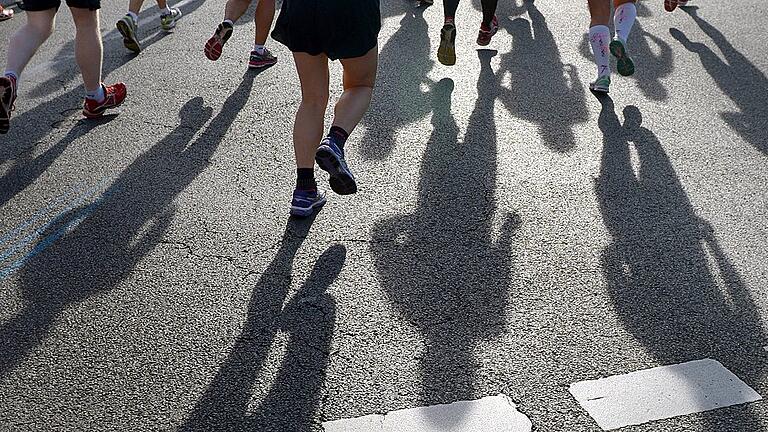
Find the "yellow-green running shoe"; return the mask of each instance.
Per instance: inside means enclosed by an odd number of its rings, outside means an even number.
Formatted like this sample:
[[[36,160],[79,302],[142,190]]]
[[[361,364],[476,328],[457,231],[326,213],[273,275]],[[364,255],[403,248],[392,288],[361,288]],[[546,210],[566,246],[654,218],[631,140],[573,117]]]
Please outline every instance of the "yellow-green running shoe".
[[[131,16],[127,14],[115,24],[118,30],[123,37],[124,46],[135,53],[139,53],[141,51],[141,47],[136,36],[137,24]]]
[[[441,40],[438,52],[438,61],[444,65],[450,66],[455,65],[456,61],[455,43],[456,35],[456,28],[454,24],[448,21],[441,30]]]
[[[175,28],[177,22],[182,16],[180,9],[176,8],[172,8],[169,13],[161,14],[161,26],[164,31],[169,31]]]

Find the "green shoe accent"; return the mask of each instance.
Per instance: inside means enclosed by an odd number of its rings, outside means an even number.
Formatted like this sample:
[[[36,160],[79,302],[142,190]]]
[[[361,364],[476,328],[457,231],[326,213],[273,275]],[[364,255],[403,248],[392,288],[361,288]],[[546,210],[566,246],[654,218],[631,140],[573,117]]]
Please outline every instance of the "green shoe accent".
[[[164,31],[169,31],[175,28],[177,22],[182,16],[181,11],[177,8],[173,8],[169,14],[161,15],[161,26]]]
[[[117,29],[123,37],[124,46],[135,53],[139,53],[141,49],[139,42],[136,36],[137,25],[129,14],[120,19],[116,24]]]
[[[611,52],[617,60],[617,70],[620,75],[625,76],[630,76],[634,74],[635,70],[634,64],[630,56],[628,55],[627,50],[623,42],[615,37],[609,46]]]
[[[455,43],[456,33],[456,29],[455,24],[449,23],[444,25],[441,31],[441,40],[438,52],[438,61],[444,65],[450,66],[455,65],[456,61]]]
[[[589,85],[590,90],[597,93],[608,93],[611,81],[609,74],[604,76],[600,77]]]

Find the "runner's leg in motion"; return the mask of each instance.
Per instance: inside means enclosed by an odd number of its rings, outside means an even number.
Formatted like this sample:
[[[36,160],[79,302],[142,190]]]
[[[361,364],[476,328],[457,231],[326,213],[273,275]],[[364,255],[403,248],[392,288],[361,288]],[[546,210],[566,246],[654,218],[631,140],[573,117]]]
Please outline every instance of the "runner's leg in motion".
[[[610,19],[610,0],[588,0],[589,7],[591,18],[589,33],[589,41],[594,55],[597,68],[597,79],[590,84],[590,90],[600,93],[608,93],[611,80],[610,75],[609,53],[610,35],[610,30],[608,26]]]

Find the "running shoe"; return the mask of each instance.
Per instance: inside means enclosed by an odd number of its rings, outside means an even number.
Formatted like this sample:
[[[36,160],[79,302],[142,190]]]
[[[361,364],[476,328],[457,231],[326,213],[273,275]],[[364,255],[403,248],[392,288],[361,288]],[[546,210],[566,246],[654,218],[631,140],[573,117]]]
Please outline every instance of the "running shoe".
[[[477,44],[481,46],[486,46],[490,44],[492,38],[498,31],[499,27],[497,17],[494,15],[490,25],[490,29],[486,29],[481,25],[478,36],[477,40]]]
[[[325,193],[317,190],[309,190],[295,189],[293,193],[290,211],[291,216],[306,217],[312,215],[317,210],[321,208],[325,205],[326,201]]]
[[[127,93],[126,86],[122,83],[118,83],[108,86],[103,85],[105,97],[103,101],[99,102],[92,99],[86,99],[83,108],[83,115],[88,118],[98,118],[102,116],[106,110],[120,106],[125,100]]]
[[[135,53],[138,53],[142,50],[136,34],[137,30],[137,24],[130,15],[126,14],[123,18],[119,20],[116,24],[117,29],[123,37],[124,46]]]
[[[621,39],[615,37],[609,45],[610,51],[617,60],[617,70],[620,75],[625,76],[629,76],[633,75],[635,71],[635,67],[633,62],[627,51],[625,44]]]
[[[16,84],[15,79],[9,76],[2,76],[0,79],[0,134],[6,134],[9,130],[11,113],[14,109],[14,105],[16,98]]]
[[[605,75],[590,83],[589,88],[594,92],[599,93],[603,93],[608,94],[611,80],[609,75]]]
[[[260,54],[258,51],[254,50],[250,51],[250,56],[248,66],[251,69],[259,69],[271,66],[277,63],[277,57],[272,54],[268,49],[264,48],[263,53]]]
[[[15,12],[11,9],[5,9],[1,4],[0,7],[0,21],[4,21],[13,18]]]
[[[217,28],[213,36],[206,42],[204,50],[206,57],[214,62],[219,59],[222,53],[224,44],[226,43],[231,36],[233,31],[233,26],[226,22],[222,22]]]
[[[182,12],[177,8],[172,8],[169,13],[161,14],[160,21],[161,19],[161,28],[165,31],[169,31],[175,28],[177,22],[182,16]]]
[[[680,2],[678,1],[680,0],[664,0],[664,7],[666,11],[671,12],[675,10],[678,6]]]
[[[456,28],[454,24],[449,22],[445,24],[441,30],[441,40],[438,52],[438,61],[444,65],[450,66],[455,65],[456,61],[455,43],[456,35]]]
[[[348,167],[344,157],[344,152],[330,139],[326,137],[320,144],[316,153],[315,159],[319,167],[330,174],[329,182],[332,190],[339,195],[345,195],[357,193],[357,187],[355,179]]]

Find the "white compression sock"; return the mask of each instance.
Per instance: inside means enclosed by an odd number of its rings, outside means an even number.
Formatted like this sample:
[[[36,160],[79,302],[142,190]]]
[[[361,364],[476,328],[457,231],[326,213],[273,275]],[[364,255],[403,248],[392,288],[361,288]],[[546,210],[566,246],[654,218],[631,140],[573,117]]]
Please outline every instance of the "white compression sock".
[[[637,10],[634,3],[625,3],[620,5],[615,9],[614,16],[614,24],[616,36],[624,42],[626,42],[637,16]]]
[[[610,75],[609,55],[610,29],[604,25],[598,25],[590,28],[589,33],[589,40],[594,55],[599,77]]]

